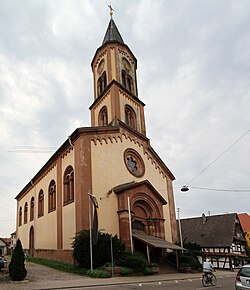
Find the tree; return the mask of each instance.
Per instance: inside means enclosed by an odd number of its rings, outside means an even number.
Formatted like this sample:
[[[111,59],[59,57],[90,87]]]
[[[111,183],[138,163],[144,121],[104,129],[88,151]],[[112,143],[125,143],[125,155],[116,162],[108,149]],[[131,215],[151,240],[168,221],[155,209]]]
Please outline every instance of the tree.
[[[114,260],[118,258],[125,250],[125,247],[117,236],[112,237],[110,234],[98,232],[98,240],[96,245],[93,245],[93,267],[96,268],[102,266],[106,263],[111,261],[111,238],[112,238],[113,254]],[[73,248],[73,256],[76,261],[79,265],[81,267],[89,269],[90,267],[90,235],[89,230],[84,230],[79,233],[74,239],[72,244]]]
[[[9,265],[9,274],[12,280],[15,281],[19,281],[23,280],[26,276],[27,275],[27,271],[25,267],[24,260],[25,262],[25,257],[22,246],[21,242],[18,238],[11,260],[11,261]]]

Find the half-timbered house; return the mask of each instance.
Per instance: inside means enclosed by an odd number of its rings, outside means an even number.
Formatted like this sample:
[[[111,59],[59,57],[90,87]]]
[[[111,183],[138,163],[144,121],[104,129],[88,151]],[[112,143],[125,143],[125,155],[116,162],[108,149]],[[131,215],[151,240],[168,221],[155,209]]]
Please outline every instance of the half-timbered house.
[[[237,268],[244,263],[244,259],[246,258],[244,234],[237,214],[235,212],[230,214],[226,214],[210,216],[205,216],[204,213],[201,217],[189,218],[180,220],[180,228],[182,235],[181,235],[184,243],[196,243],[201,246],[202,255],[204,259],[210,258],[215,268],[232,269]]]

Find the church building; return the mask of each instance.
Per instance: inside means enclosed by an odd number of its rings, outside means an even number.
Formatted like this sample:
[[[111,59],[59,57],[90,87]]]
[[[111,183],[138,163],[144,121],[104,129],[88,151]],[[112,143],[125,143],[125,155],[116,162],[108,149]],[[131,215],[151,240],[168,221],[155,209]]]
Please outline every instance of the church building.
[[[24,249],[34,256],[67,261],[72,261],[72,242],[77,233],[90,228],[89,193],[96,197],[99,209],[99,230],[119,237],[125,244],[128,249],[141,250],[147,253],[149,260],[154,254],[161,255],[168,249],[176,249],[177,233],[174,198],[172,184],[174,176],[151,146],[146,133],[146,124],[144,114],[144,103],[138,98],[137,79],[136,73],[137,67],[137,60],[131,50],[124,42],[111,15],[110,21],[102,43],[96,51],[91,64],[93,73],[94,91],[93,102],[90,107],[91,115],[91,127],[84,127],[78,128],[71,134],[46,163],[16,197],[17,203],[17,222],[16,235],[21,241]]]

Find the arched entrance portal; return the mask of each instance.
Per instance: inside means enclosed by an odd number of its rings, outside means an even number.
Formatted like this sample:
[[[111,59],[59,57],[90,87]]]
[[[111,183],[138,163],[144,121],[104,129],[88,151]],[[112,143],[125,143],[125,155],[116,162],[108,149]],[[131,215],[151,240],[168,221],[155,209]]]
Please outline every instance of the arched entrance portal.
[[[113,189],[118,197],[118,211],[119,221],[120,237],[125,244],[128,250],[131,248],[131,240],[129,220],[128,199],[130,203],[131,213],[132,229],[141,231],[148,235],[160,238],[161,239],[165,239],[164,221],[163,206],[167,204],[166,200],[158,193],[148,180],[136,183],[135,182],[119,186]],[[135,245],[135,247],[139,249],[144,252],[147,247],[144,242],[135,242],[135,238],[133,241]]]
[[[32,256],[34,256],[34,228],[35,227],[31,226],[29,234],[29,254]]]

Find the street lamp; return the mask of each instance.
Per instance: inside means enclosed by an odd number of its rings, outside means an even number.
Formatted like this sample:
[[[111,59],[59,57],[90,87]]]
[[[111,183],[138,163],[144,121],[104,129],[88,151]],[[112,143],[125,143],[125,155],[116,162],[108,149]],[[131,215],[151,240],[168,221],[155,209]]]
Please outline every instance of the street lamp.
[[[181,190],[182,192],[186,192],[189,191],[189,187],[187,185],[183,185],[185,186],[182,186]]]

